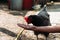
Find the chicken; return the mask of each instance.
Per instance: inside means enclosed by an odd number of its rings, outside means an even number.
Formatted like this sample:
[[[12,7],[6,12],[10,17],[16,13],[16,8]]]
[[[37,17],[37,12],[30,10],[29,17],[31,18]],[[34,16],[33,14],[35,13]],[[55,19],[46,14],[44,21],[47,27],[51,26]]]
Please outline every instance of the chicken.
[[[38,27],[39,26],[50,26],[51,25],[50,20],[49,14],[47,13],[46,8],[45,6],[44,8],[40,10],[40,12],[36,15],[31,15],[27,17],[25,17],[25,19],[28,24],[32,23],[33,25]],[[47,33],[43,32],[45,33],[41,32],[34,31],[35,36],[36,35],[41,34],[39,33],[46,35],[44,36],[48,37],[49,33]]]

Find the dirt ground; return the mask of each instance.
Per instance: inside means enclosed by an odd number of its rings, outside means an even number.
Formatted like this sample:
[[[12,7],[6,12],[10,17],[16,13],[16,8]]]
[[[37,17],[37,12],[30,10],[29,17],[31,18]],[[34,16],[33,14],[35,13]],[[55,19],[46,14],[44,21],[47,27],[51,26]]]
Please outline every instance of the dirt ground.
[[[25,13],[22,13],[25,11],[21,12],[17,11],[13,11],[9,10],[7,6],[5,5],[0,5],[0,40],[14,40],[19,32],[19,31],[23,30],[21,28],[17,26],[17,23],[25,23],[25,21],[23,17],[24,17]]]

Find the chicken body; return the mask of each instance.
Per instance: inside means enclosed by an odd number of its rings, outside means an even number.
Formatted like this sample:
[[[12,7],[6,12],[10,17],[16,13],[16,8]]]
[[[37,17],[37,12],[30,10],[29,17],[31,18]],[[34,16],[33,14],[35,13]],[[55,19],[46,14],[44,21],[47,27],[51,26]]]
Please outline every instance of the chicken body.
[[[41,16],[35,15],[30,15],[29,17],[32,21],[31,22],[33,25],[38,27],[39,26],[47,26],[51,25],[50,22],[50,20],[49,19],[45,19]],[[34,31],[35,35],[41,34],[40,33],[45,35],[47,37],[49,33],[46,33]]]
[[[50,20],[49,14],[47,13],[46,8],[45,6],[37,15],[32,15],[28,16],[28,20],[30,20],[26,23],[30,24],[31,22],[33,25],[38,27],[39,26],[50,26],[51,25]],[[46,35],[44,36],[48,37],[49,33],[43,32],[34,31],[35,36],[36,35],[41,34],[39,33]]]

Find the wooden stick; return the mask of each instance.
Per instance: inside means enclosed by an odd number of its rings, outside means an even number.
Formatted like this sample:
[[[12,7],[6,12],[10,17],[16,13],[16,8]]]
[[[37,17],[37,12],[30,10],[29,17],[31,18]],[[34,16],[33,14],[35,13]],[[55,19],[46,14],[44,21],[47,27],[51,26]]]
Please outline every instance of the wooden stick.
[[[23,30],[19,32],[15,40],[19,40],[21,36],[22,32],[23,34],[24,28]]]

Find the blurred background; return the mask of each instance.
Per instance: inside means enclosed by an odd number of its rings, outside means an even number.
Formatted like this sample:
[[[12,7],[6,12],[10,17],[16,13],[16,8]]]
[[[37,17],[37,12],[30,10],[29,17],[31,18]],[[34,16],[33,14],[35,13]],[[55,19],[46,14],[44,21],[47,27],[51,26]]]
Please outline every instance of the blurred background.
[[[41,5],[38,3],[41,2],[46,3],[47,7],[46,5],[47,9],[47,13],[48,12],[50,16],[50,20],[52,25],[60,25],[60,0],[49,0],[45,1],[47,0],[43,1],[45,0],[41,0],[38,2],[39,1],[33,0],[0,0],[0,40],[15,40],[17,36],[19,33],[20,32],[24,29],[19,27],[18,27],[17,23],[27,24],[25,20],[24,19],[25,16],[33,15],[39,12],[40,10],[40,8],[38,9],[34,9],[33,6],[35,5],[39,5],[37,4]],[[24,31],[21,35],[20,40],[36,40],[37,39],[36,36],[35,36],[33,31],[29,30],[24,30]],[[49,40],[60,40],[60,33],[50,33],[48,39]],[[40,34],[39,33],[38,40],[46,40],[45,36]],[[39,7],[41,6],[37,6]]]

